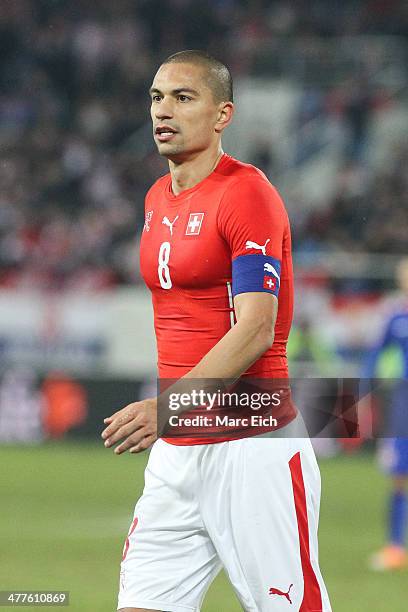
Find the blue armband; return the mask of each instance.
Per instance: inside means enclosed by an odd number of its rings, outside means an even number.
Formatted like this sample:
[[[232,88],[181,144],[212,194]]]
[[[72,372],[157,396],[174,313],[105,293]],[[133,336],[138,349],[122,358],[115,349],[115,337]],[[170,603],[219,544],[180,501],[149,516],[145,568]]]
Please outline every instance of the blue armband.
[[[277,297],[279,292],[281,268],[281,261],[272,257],[260,254],[239,255],[232,263],[232,292],[234,296],[241,293],[252,292],[264,292],[271,293]]]

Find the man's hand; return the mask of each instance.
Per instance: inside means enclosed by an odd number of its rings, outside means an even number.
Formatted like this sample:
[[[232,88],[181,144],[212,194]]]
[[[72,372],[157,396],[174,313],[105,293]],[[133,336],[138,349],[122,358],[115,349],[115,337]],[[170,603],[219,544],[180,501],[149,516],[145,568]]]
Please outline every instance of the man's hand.
[[[104,419],[104,422],[107,426],[101,435],[104,440],[105,447],[111,447],[117,442],[124,440],[121,444],[115,448],[115,454],[121,454],[127,450],[131,453],[136,453],[147,449],[157,438],[157,398],[152,398],[141,401],[132,403],[110,416]]]

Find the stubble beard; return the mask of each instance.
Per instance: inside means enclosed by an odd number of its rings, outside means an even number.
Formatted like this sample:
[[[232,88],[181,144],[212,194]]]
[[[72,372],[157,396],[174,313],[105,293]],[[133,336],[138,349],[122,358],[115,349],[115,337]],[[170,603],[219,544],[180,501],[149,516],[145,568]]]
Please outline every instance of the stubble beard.
[[[183,161],[188,154],[184,147],[183,143],[176,144],[170,143],[169,144],[165,143],[158,143],[158,153],[163,157],[167,159],[176,163]]]

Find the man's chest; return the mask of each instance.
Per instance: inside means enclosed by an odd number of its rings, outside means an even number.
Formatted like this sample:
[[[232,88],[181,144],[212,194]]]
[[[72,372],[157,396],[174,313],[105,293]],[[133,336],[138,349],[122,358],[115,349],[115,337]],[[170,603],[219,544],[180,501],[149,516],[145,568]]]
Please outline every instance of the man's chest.
[[[217,224],[217,214],[218,202],[192,198],[177,206],[172,206],[164,199],[158,198],[156,202],[151,201],[146,210],[140,250],[141,270],[144,280],[151,290],[180,288],[189,289],[211,287],[224,282],[230,276],[231,264],[231,255],[227,244],[219,232]]]

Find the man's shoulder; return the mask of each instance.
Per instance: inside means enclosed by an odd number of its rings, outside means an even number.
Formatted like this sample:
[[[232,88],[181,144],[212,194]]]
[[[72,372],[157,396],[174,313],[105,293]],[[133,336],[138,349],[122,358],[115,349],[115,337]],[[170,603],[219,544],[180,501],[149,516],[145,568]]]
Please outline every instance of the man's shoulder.
[[[276,187],[272,184],[264,173],[254,165],[240,161],[234,158],[228,156],[227,162],[223,166],[222,171],[226,178],[224,182],[223,199],[224,204],[230,200],[235,204],[237,197],[242,204],[246,202],[250,208],[253,205],[255,197],[258,206],[263,201],[268,207],[272,205],[277,210],[281,210],[286,216],[285,205]]]
[[[252,180],[254,179],[271,185],[270,181],[262,171],[252,164],[241,161],[229,155],[225,155],[225,162],[220,165],[219,172],[227,179],[232,182],[244,180]]]
[[[405,296],[399,292],[389,295],[383,302],[381,308],[383,316],[383,320],[389,323],[393,322],[395,320],[408,319],[408,305],[407,300]]]
[[[408,310],[404,309],[403,310],[399,310],[393,313],[393,314],[390,319],[390,322],[393,323],[398,322],[398,325],[401,321],[405,326],[408,324]]]

